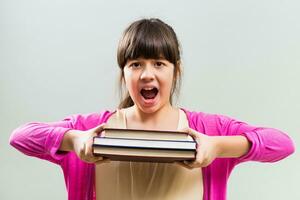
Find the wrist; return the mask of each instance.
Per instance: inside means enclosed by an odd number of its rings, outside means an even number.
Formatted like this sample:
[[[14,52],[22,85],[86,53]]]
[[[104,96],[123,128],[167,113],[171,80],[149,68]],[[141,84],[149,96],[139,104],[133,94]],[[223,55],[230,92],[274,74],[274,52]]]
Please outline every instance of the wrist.
[[[59,149],[62,151],[74,151],[74,147],[76,139],[78,135],[76,130],[71,130],[67,131],[64,135],[64,136],[63,140]]]
[[[215,151],[216,155],[217,158],[222,157],[224,153],[223,143],[222,142],[222,138],[219,136],[211,136],[213,141]]]
[[[215,141],[215,146],[217,154],[217,157],[222,158],[226,158],[224,157],[230,158],[234,158],[242,156],[248,152],[250,148],[251,145],[247,138],[245,136],[237,135],[235,136],[213,136]]]

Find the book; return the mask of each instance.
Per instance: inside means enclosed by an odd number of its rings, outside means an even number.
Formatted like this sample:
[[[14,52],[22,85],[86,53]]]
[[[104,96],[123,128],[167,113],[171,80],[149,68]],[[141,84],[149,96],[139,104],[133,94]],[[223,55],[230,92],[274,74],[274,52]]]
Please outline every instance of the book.
[[[120,138],[129,138],[144,139],[163,140],[192,141],[194,141],[192,137],[186,133],[178,131],[169,131],[151,130],[131,129],[110,128],[104,128],[103,131],[105,137]]]
[[[99,146],[101,147],[94,147],[94,153],[101,156],[108,158],[111,160],[116,161],[126,161],[147,162],[167,162],[165,163],[171,162],[187,160],[194,160],[195,158],[195,152],[193,151],[183,151],[160,149],[161,150],[153,149],[145,149],[125,148],[103,147]]]
[[[94,140],[93,145],[96,146],[101,146],[125,148],[134,148],[155,149],[168,149],[173,150],[171,149],[178,150],[194,150],[195,148],[195,142],[193,141],[186,141],[166,140],[153,140],[145,139],[121,138],[101,137],[95,137]]]
[[[194,140],[190,136],[183,132],[169,131],[144,130],[128,129],[110,129],[106,128],[103,137],[98,136],[94,137],[93,146],[93,153],[101,156],[106,157],[112,160],[127,161],[135,161],[158,162],[170,162],[188,160],[194,160],[196,151],[196,144]]]

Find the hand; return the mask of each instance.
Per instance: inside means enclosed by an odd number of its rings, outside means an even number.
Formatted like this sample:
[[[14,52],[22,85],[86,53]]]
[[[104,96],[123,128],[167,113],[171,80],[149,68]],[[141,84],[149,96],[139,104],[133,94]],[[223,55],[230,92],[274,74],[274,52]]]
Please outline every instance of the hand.
[[[81,160],[86,162],[89,163],[93,163],[98,164],[110,161],[109,159],[101,157],[102,156],[95,156],[92,151],[93,137],[100,135],[105,125],[106,124],[102,124],[92,129],[90,129],[86,131],[79,131],[79,133],[76,131],[73,138],[73,149],[77,155]]]
[[[189,169],[197,168],[201,167],[205,167],[212,163],[213,160],[217,157],[218,153],[218,148],[217,143],[214,137],[205,135],[205,134],[200,133],[190,128],[186,128],[186,129],[181,130],[187,133],[191,136],[192,136],[196,143],[196,157],[194,161],[188,161],[178,162],[176,163]]]

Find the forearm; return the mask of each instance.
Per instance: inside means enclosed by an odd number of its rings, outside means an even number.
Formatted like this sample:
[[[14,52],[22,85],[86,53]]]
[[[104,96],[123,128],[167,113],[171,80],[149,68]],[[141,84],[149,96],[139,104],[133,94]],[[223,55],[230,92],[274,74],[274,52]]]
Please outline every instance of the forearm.
[[[32,122],[23,125],[15,129],[12,133],[9,140],[10,144],[17,149],[25,154],[30,156],[43,157],[43,158],[48,154],[55,148],[58,146],[59,139],[63,137],[64,133],[70,129],[66,126],[64,127],[60,127],[53,123],[52,124],[39,122]]]
[[[240,157],[246,154],[249,150],[251,146],[251,144],[245,136],[244,136],[238,135],[240,136],[213,136],[214,141],[215,139],[217,149],[218,149],[217,157],[222,158],[226,157],[229,158],[235,158]]]
[[[70,130],[65,133],[59,149],[59,151],[73,151],[74,149],[74,141],[76,137],[77,133],[76,135],[76,130]]]

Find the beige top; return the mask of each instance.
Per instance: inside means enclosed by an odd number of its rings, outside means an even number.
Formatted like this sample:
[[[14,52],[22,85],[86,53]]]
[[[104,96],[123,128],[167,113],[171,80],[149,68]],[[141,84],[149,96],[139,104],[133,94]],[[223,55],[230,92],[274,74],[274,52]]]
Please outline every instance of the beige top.
[[[203,194],[203,185],[202,172],[200,168],[189,170],[177,164],[171,163],[130,162],[120,161],[110,161],[112,162],[96,165],[96,199],[99,200],[177,200],[202,200]],[[126,128],[126,115],[123,110],[118,110],[108,121],[108,127],[119,128]],[[179,109],[179,114],[178,130],[185,127],[188,127],[188,122],[184,112]]]

